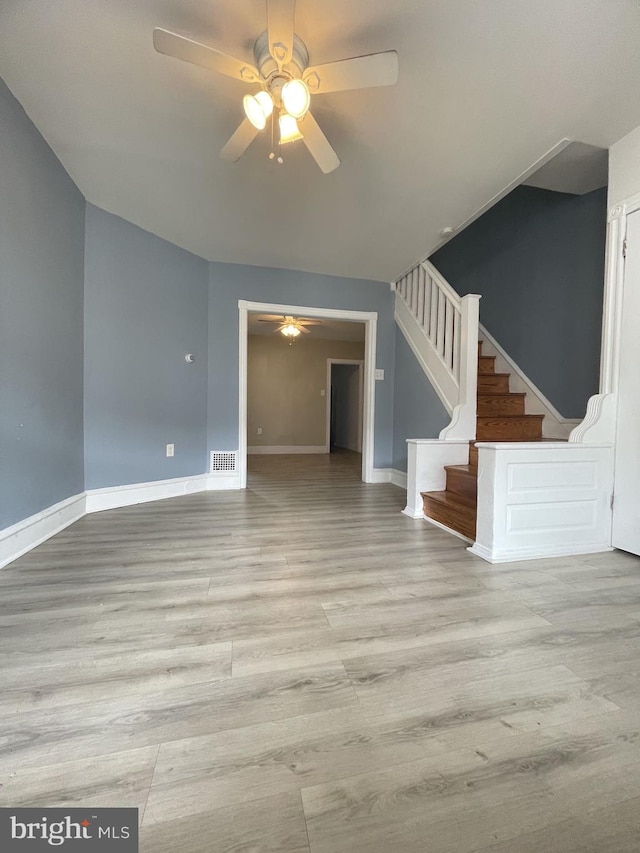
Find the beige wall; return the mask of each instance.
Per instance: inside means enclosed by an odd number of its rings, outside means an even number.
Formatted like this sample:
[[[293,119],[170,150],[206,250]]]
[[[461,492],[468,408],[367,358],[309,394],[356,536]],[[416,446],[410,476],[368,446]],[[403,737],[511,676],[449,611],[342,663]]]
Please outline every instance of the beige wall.
[[[284,446],[321,446],[326,444],[326,397],[321,395],[321,391],[326,389],[327,358],[364,359],[364,344],[356,342],[321,340],[306,336],[290,347],[282,335],[273,334],[268,336],[254,335],[248,336],[248,399],[247,442],[249,447]],[[262,435],[257,434],[258,427],[262,428]]]

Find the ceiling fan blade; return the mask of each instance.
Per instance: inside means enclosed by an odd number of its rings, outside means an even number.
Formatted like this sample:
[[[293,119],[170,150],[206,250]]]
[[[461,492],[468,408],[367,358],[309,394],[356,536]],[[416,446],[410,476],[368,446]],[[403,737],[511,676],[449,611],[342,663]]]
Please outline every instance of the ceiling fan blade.
[[[303,140],[308,149],[322,171],[326,174],[337,168],[340,164],[340,160],[323,132],[310,112],[309,111],[300,123],[303,136]]]
[[[254,127],[248,119],[244,119],[238,128],[225,145],[219,154],[221,158],[233,163],[237,162],[258,134],[258,129]]]
[[[295,15],[295,0],[267,0],[267,23],[269,50],[273,58],[281,68],[291,62],[293,54],[294,23]]]
[[[390,51],[352,58],[307,68],[303,74],[303,78],[312,94],[319,94],[363,88],[391,85],[397,83],[399,66],[397,51]]]
[[[157,27],[153,32],[153,40],[155,51],[222,74],[230,77],[248,82],[260,82],[260,75],[256,68],[250,64],[223,53],[189,38]]]

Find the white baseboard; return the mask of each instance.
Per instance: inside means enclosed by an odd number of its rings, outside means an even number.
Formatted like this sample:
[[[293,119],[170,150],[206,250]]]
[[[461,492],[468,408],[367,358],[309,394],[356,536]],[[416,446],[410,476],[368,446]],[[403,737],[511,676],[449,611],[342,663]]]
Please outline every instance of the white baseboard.
[[[86,491],[86,512],[90,513],[189,494],[207,490],[209,486],[209,480],[213,479],[212,475],[201,474],[191,477],[163,480],[90,490]]]
[[[407,474],[397,469],[389,468],[373,468],[371,483],[376,484],[390,483],[401,488],[406,490],[407,486]]]
[[[525,561],[540,559],[573,556],[578,556],[585,554],[608,552],[614,550],[609,544],[604,543],[587,546],[551,546],[532,549],[523,549],[503,550],[498,553],[492,552],[487,548],[477,543],[466,550],[492,564]]]
[[[0,569],[64,529],[85,515],[85,493],[64,500],[5,529],[0,532]]]
[[[490,333],[480,323],[479,328],[479,337],[486,346],[483,350],[484,355],[492,355],[496,357],[495,367],[497,372],[511,373],[510,390],[514,392],[522,392],[526,393],[525,404],[527,414],[540,414],[544,415],[542,430],[544,438],[552,438],[558,440],[567,440],[572,430],[581,423],[581,419],[566,418],[560,414],[554,406],[513,360]]]
[[[425,515],[423,515],[424,520],[435,527],[446,532],[459,539],[471,545],[472,544],[472,540],[457,531],[452,529],[441,523]],[[472,550],[470,548],[466,550]]]
[[[328,452],[326,446],[327,445],[315,446],[259,446],[247,446],[247,453],[250,455],[262,454],[277,455],[302,454],[306,455],[313,454],[324,454]]]
[[[12,562],[89,513],[210,490],[225,490],[240,489],[240,474],[203,474],[189,477],[89,490],[60,502],[0,532],[0,569]]]
[[[425,517],[423,511],[414,511],[408,506],[400,513],[412,519],[424,519]]]
[[[407,487],[407,473],[402,471],[398,469],[391,469],[391,473],[390,482],[394,485],[406,491]]]
[[[241,481],[239,473],[233,473],[231,474],[210,474],[206,475],[207,478],[206,489],[210,491],[231,490],[236,490],[241,488]]]

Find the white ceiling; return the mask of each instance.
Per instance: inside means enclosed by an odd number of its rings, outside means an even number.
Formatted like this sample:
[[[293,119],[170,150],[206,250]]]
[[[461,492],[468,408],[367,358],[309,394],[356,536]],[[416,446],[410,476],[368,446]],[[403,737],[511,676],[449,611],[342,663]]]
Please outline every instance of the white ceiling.
[[[357,342],[365,342],[365,323],[329,320],[320,320],[318,325],[309,326],[310,335],[304,335],[304,338],[311,337],[315,339],[334,340]],[[248,313],[248,335],[272,335],[277,328],[277,324],[260,322],[259,318],[265,315],[253,313]]]
[[[249,60],[254,39],[265,27],[265,0],[2,0],[0,7],[0,72],[89,201],[208,259],[282,267],[389,281],[437,246],[442,226],[459,226],[564,137],[606,148],[640,123],[640,3],[636,0],[383,0],[298,0],[296,30],[308,45],[313,64],[395,47],[400,53],[400,82],[394,87],[318,96],[311,107],[343,162],[335,172],[323,176],[302,144],[294,144],[282,168],[266,160],[267,140],[261,137],[235,167],[219,160],[218,153],[241,119],[245,85],[153,52],[152,29],[156,25],[184,33]]]
[[[565,193],[580,195],[605,187],[608,182],[608,150],[574,141],[561,151],[526,180],[524,185]]]

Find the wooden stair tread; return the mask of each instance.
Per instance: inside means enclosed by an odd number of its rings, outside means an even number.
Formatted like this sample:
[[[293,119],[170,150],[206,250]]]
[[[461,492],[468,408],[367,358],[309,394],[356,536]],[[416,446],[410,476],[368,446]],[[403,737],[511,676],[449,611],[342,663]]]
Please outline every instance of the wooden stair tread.
[[[518,392],[484,391],[478,391],[477,394],[478,397],[506,397],[504,398],[513,397],[526,397],[526,392]],[[490,374],[495,376],[508,375],[506,374]]]
[[[427,492],[421,493],[422,497],[438,503],[448,507],[452,507],[463,508],[467,510],[472,509],[475,513],[476,505],[476,501],[465,495],[444,490],[439,492]]]

